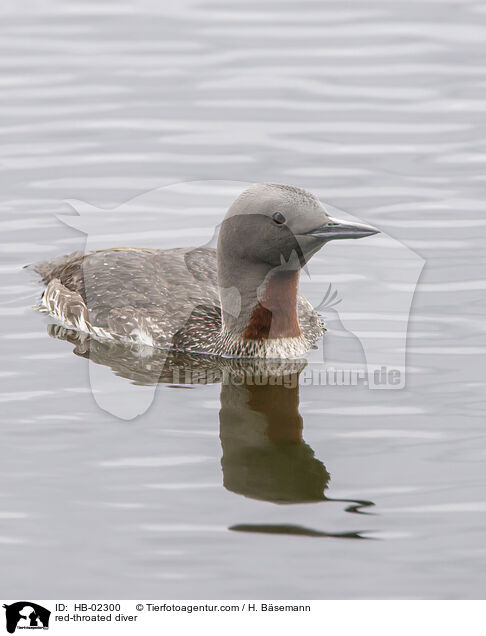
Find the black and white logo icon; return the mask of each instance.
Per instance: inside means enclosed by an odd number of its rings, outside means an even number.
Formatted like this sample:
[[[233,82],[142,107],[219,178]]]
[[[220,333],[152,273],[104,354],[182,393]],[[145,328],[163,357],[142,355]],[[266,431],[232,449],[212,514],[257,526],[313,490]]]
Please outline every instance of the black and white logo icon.
[[[48,629],[50,616],[51,612],[45,608],[33,602],[27,601],[20,601],[8,605],[4,605],[6,617],[6,628],[8,633],[12,634],[18,629]]]

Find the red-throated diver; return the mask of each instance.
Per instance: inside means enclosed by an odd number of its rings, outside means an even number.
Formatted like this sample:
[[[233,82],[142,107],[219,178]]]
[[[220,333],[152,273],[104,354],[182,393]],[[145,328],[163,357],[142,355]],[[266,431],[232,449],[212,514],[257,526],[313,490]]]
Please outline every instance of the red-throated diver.
[[[309,302],[297,291],[300,268],[327,242],[334,239],[359,238],[375,234],[379,231],[370,226],[340,221],[329,216],[318,199],[303,189],[279,184],[255,184],[243,192],[230,207],[220,229],[217,248],[179,248],[167,250],[122,247],[69,255],[37,265],[35,269],[47,284],[40,307],[66,326],[103,338],[192,352],[241,357],[286,358],[303,355],[323,333],[321,321]]]

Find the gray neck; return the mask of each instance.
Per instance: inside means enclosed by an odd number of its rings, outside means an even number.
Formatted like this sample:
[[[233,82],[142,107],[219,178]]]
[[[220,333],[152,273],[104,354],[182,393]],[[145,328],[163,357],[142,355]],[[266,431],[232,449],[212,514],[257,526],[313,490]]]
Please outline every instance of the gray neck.
[[[264,264],[253,264],[246,262],[231,270],[223,263],[219,277],[219,286],[222,310],[223,330],[228,336],[248,342],[257,342],[270,344],[271,341],[295,339],[302,336],[297,313],[297,293],[299,270],[287,267],[272,268]]]
[[[250,322],[251,315],[258,305],[263,289],[265,280],[271,271],[271,267],[265,264],[250,264],[246,261],[242,262],[234,258],[224,258],[218,253],[218,282],[222,313],[223,329],[232,335],[240,337]]]

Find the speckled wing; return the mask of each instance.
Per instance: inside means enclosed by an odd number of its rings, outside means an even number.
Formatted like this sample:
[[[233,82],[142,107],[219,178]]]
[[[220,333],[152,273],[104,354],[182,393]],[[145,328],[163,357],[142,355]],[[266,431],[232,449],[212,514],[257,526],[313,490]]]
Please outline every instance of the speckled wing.
[[[83,325],[70,322],[70,304],[73,292],[78,306],[81,298],[86,308],[84,315],[89,330],[98,335],[110,334],[119,339],[137,341],[158,346],[171,346],[173,335],[182,328],[197,306],[220,308],[216,280],[216,259],[215,250],[210,248],[183,248],[168,250],[161,250],[138,248],[115,248],[83,254],[77,254],[39,265],[36,269],[48,284],[44,296],[44,303],[49,309],[49,299],[55,291],[57,298],[57,304],[64,307],[64,315],[56,317],[69,326],[83,330]],[[64,287],[65,300],[59,298]]]

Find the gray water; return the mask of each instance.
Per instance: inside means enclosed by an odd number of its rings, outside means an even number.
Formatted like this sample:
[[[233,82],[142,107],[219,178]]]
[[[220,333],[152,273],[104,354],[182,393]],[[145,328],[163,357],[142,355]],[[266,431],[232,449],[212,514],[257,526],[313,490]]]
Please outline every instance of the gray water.
[[[4,2],[0,31],[1,324],[0,525],[1,597],[20,598],[483,598],[486,510],[484,403],[484,274],[486,131],[486,9],[476,1],[280,2],[79,2]],[[425,265],[412,301],[406,353],[406,387],[396,390],[304,385],[254,397],[255,388],[160,383],[142,415],[124,420],[99,407],[82,350],[33,309],[42,290],[23,265],[84,248],[87,237],[74,227],[97,226],[87,239],[98,246],[154,244],[164,248],[208,242],[238,182],[273,181],[307,187],[329,205],[379,227],[383,234],[354,244],[331,245],[314,259],[310,279],[304,278],[301,287],[316,305],[332,282],[344,300],[329,321],[329,341],[340,354],[333,324],[360,331],[395,363],[403,354],[403,319],[397,328],[392,308],[415,291],[414,274],[398,245]],[[114,374],[125,354],[98,351],[98,366],[126,392],[138,390],[128,380],[138,362],[126,360],[127,373]],[[181,184],[177,213],[156,197],[137,208],[137,196],[169,184]],[[79,222],[66,199],[85,201],[94,206]],[[134,202],[125,217],[116,211],[127,200]]]

